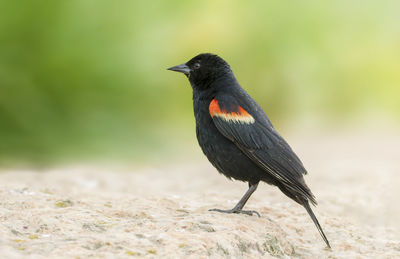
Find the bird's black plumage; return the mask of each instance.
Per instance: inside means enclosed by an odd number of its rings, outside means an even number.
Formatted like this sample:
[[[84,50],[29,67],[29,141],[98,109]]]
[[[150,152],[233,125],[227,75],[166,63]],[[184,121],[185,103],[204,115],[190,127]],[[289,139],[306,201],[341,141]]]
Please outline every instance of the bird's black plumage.
[[[169,69],[171,70],[181,72],[187,76],[193,89],[193,104],[196,123],[196,133],[198,141],[205,155],[218,171],[229,178],[248,182],[250,187],[247,193],[232,210],[214,210],[222,212],[251,214],[252,212],[242,210],[249,197],[256,189],[259,182],[263,181],[276,186],[286,195],[304,207],[311,217],[328,247],[331,247],[325,235],[309,205],[309,201],[316,206],[315,197],[305,183],[303,176],[307,172],[300,160],[287,143],[274,128],[267,116],[261,108],[247,93],[239,84],[228,64],[219,56],[211,54],[200,54],[184,64]]]

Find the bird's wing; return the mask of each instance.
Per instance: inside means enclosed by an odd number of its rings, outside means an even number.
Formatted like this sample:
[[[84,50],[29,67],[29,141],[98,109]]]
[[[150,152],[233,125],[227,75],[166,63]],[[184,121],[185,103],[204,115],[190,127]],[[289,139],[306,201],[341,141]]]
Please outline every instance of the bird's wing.
[[[233,142],[254,162],[268,173],[275,179],[295,195],[300,195],[307,198],[314,203],[315,199],[311,192],[306,185],[302,176],[306,171],[302,163],[286,142],[276,131],[272,126],[266,116],[258,106],[253,108],[249,105],[242,106],[234,97],[220,99],[216,98],[211,101],[209,107],[209,111],[215,125],[221,134]]]

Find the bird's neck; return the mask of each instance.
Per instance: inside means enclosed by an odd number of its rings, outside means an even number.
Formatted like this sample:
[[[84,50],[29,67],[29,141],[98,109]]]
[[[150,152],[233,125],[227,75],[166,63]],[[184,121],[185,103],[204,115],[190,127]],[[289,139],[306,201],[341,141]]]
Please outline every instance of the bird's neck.
[[[231,71],[230,71],[219,77],[211,83],[211,88],[218,90],[216,91],[222,91],[231,89],[237,86],[238,85],[238,81],[237,80]]]
[[[234,90],[235,88],[240,87],[238,82],[232,72],[223,75],[217,78],[211,82],[210,83],[207,87],[201,88],[197,87],[193,87],[193,100],[203,100],[210,101],[215,97],[217,93],[225,91],[229,92]]]

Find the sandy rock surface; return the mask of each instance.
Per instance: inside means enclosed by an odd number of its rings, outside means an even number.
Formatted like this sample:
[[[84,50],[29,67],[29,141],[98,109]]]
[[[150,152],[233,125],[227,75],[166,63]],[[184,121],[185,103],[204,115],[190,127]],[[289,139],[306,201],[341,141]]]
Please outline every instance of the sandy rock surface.
[[[209,212],[209,208],[232,208],[247,189],[247,185],[240,182],[232,182],[220,175],[205,161],[199,163],[139,170],[89,167],[73,167],[43,171],[27,171],[3,170],[0,174],[0,258],[121,258],[144,257],[173,258],[400,258],[400,219],[398,200],[400,196],[400,165],[394,162],[400,158],[397,148],[400,142],[400,138],[391,138],[372,145],[385,147],[385,152],[367,149],[371,144],[366,137],[350,137],[346,139],[325,139],[311,144],[307,138],[292,140],[310,173],[306,180],[319,201],[319,206],[314,210],[332,246],[332,250],[326,249],[322,239],[304,209],[284,196],[277,188],[262,183],[245,208],[258,211],[262,216],[232,215]]]

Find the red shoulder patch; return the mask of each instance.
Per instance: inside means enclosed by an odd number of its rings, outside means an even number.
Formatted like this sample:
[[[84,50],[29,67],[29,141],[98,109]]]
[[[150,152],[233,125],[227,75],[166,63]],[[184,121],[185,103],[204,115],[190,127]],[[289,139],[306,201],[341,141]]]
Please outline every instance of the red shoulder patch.
[[[213,99],[210,104],[209,107],[209,112],[211,117],[218,117],[228,122],[239,123],[250,124],[254,124],[255,120],[247,111],[240,106],[238,107],[238,111],[236,112],[228,112],[225,110],[221,110],[221,109],[218,103],[218,100]]]

